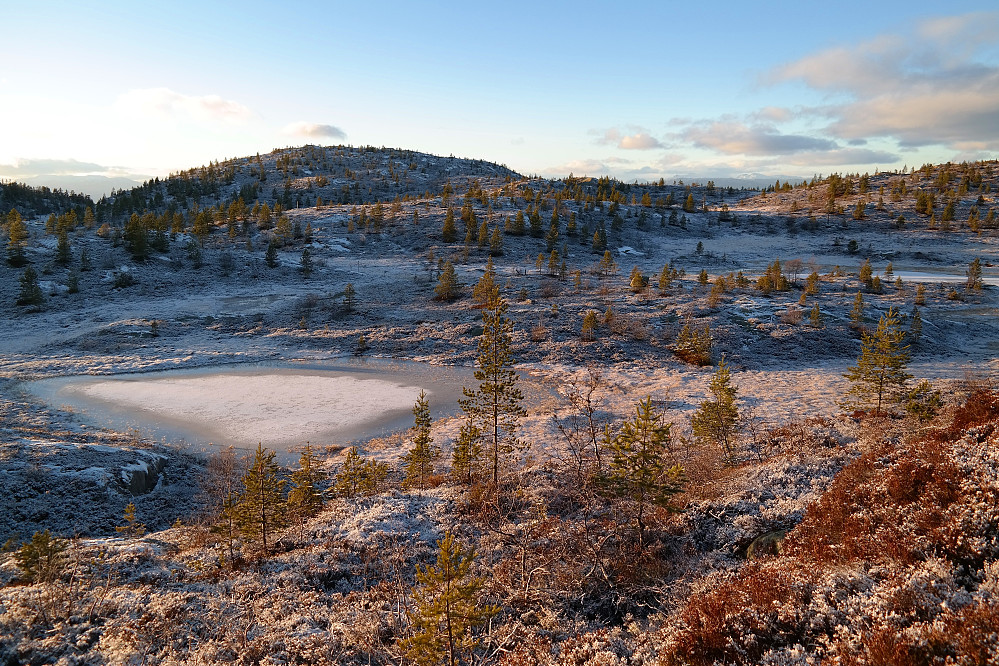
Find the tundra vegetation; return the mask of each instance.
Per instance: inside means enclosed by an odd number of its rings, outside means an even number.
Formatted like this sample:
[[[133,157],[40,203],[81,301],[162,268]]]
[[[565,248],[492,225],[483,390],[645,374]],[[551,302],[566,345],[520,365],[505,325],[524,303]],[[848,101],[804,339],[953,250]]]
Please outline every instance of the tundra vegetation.
[[[0,267],[0,543],[0,663],[692,664],[883,663],[985,664],[999,662],[999,392],[994,384],[998,162],[947,164],[869,174],[838,174],[752,188],[677,182],[624,183],[606,178],[529,179],[495,163],[375,147],[307,146],[207,164],[99,200],[0,182],[4,259]],[[247,432],[245,446],[202,454],[94,425],[23,390],[23,380],[77,374],[109,374],[232,362],[341,358],[355,354],[467,366],[472,377],[445,416],[429,391],[416,398],[411,429],[358,441],[304,442],[290,455]]]

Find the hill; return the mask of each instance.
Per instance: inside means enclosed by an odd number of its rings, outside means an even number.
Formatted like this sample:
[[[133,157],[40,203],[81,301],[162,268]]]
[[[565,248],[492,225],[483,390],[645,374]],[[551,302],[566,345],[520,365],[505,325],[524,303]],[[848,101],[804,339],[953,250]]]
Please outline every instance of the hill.
[[[23,266],[0,265],[0,495],[0,538],[21,555],[0,558],[0,661],[251,661],[395,663],[416,627],[417,570],[433,564],[446,533],[475,548],[480,598],[498,609],[470,659],[493,663],[911,663],[995,661],[996,397],[999,362],[999,233],[994,227],[999,163],[932,165],[906,173],[846,174],[752,191],[714,184],[622,183],[608,178],[528,179],[495,164],[382,149],[303,147],[201,167],[104,198],[89,216],[70,211],[24,218]],[[429,436],[442,451],[420,484],[405,481],[415,441],[411,430],[312,437],[349,410],[287,378],[351,363],[372,374],[386,362],[471,373],[491,320],[490,293],[502,296],[525,409],[497,482],[458,455],[484,445],[455,403],[431,422]],[[165,442],[142,425],[152,414],[172,415],[172,427],[223,417],[248,450],[278,426],[315,452],[316,483],[326,507],[275,527],[266,546],[230,504],[254,483],[239,449],[212,448],[187,430]],[[78,375],[116,381],[133,398],[153,371],[225,373],[232,366],[276,370],[258,383],[250,416],[214,411],[241,378],[199,389],[182,382],[144,402],[129,421],[108,423],[33,384]],[[853,384],[843,375],[889,319],[905,373],[875,397],[842,402]],[[650,496],[624,490],[623,440],[646,399],[657,427],[656,478],[672,492]],[[725,441],[700,426],[715,397],[724,360],[738,414]],[[66,566],[45,579],[24,560],[44,543],[43,529],[65,542]],[[303,479],[293,447],[280,451],[278,506]],[[351,398],[379,405],[379,391],[359,392]],[[178,419],[171,394],[192,414]],[[303,425],[282,418],[294,408]]]

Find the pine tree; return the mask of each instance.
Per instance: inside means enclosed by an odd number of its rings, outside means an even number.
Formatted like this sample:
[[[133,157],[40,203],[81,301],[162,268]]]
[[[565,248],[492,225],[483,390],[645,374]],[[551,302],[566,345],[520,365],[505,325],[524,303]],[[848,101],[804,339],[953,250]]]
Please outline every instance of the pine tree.
[[[736,404],[737,389],[731,385],[729,368],[723,356],[709,385],[709,391],[713,399],[704,401],[691,418],[691,427],[695,436],[702,442],[720,446],[727,462],[733,461],[735,456],[739,414]]]
[[[863,325],[864,317],[864,308],[865,306],[861,292],[859,290],[856,295],[853,307],[850,314],[851,325],[855,328],[859,328]]]
[[[356,291],[352,283],[347,283],[345,286],[343,296],[343,307],[346,312],[352,312],[356,306]]]
[[[500,256],[504,253],[503,248],[502,235],[498,227],[493,230],[489,243],[489,252],[490,256]]]
[[[386,463],[365,459],[359,455],[356,446],[347,451],[343,466],[334,479],[333,490],[338,496],[350,498],[360,495],[372,495],[378,493],[388,475],[388,467]]]
[[[72,251],[68,235],[68,230],[64,227],[59,230],[58,235],[56,255],[56,262],[63,266],[67,266],[72,261]]]
[[[278,267],[277,243],[275,239],[271,239],[267,246],[265,254],[265,260],[268,267],[273,268]]]
[[[636,266],[634,266],[631,272],[629,282],[629,287],[633,293],[639,293],[645,289],[645,280],[640,269]]]
[[[914,306],[910,319],[910,325],[908,335],[908,339],[911,345],[917,345],[920,339],[922,332],[922,322],[919,308]]]
[[[68,561],[65,552],[70,544],[64,539],[53,537],[48,529],[41,531],[36,531],[33,535],[31,541],[21,546],[14,555],[15,562],[28,581],[36,583],[50,583],[60,579]]]
[[[624,423],[617,434],[612,435],[608,426],[605,430],[604,445],[611,455],[607,471],[599,480],[604,495],[627,501],[630,505],[637,525],[639,546],[644,549],[645,537],[645,513],[650,506],[668,507],[672,496],[681,490],[684,480],[683,468],[671,460],[670,452],[672,424],[665,421],[664,415],[653,410],[651,395],[638,403],[633,419]]]
[[[592,341],[595,336],[595,332],[598,325],[597,312],[591,309],[586,311],[583,317],[581,336],[584,341]]]
[[[451,243],[455,241],[457,237],[457,231],[454,212],[452,208],[448,208],[445,216],[445,220],[442,229],[442,238],[444,242]]]
[[[145,524],[139,522],[136,516],[136,508],[134,502],[131,502],[126,505],[123,515],[124,525],[116,526],[115,531],[128,537],[137,538],[145,534],[146,529]]]
[[[859,278],[861,282],[868,291],[872,291],[873,271],[869,259],[865,259],[859,270]]]
[[[658,280],[658,288],[661,294],[665,294],[670,289],[672,281],[671,269],[668,263],[661,270]]]
[[[434,444],[431,435],[431,417],[429,403],[425,392],[421,391],[418,399],[412,410],[414,415],[413,442],[412,448],[403,457],[405,473],[404,485],[411,487],[416,487],[422,490],[426,488],[429,478],[433,472],[434,464],[441,454],[440,448]]]
[[[484,578],[471,575],[471,568],[476,556],[473,548],[465,549],[449,531],[438,543],[438,554],[435,566],[417,567],[416,584],[412,591],[412,607],[408,614],[413,634],[398,643],[408,659],[421,666],[445,663],[451,666],[461,663],[473,663],[465,656],[479,645],[473,632],[500,611],[497,606],[480,604],[479,598],[485,586]]]
[[[981,262],[980,258],[975,258],[969,265],[967,272],[966,289],[969,291],[980,291],[983,284]]]
[[[283,491],[286,482],[278,476],[280,472],[278,465],[274,462],[275,452],[266,450],[259,443],[253,460],[243,479],[244,490],[239,500],[238,522],[241,534],[250,539],[260,538],[261,549],[265,554],[268,550],[268,537],[285,524],[285,502]]]
[[[28,237],[27,230],[22,218],[16,209],[11,209],[7,216],[8,232],[8,245],[7,243],[8,264],[13,267],[20,267],[27,263],[25,252],[26,241]]]
[[[464,398],[458,401],[464,411],[472,415],[484,435],[490,460],[492,482],[498,484],[501,464],[515,452],[525,448],[525,444],[515,438],[520,417],[527,414],[522,406],[523,394],[517,386],[519,377],[514,369],[511,348],[512,323],[504,316],[508,306],[501,298],[489,304],[483,314],[483,331],[479,338],[477,366],[473,376],[481,384],[474,390],[463,388]]]
[[[313,263],[310,251],[308,247],[304,247],[302,253],[300,263],[300,269],[304,278],[308,279],[311,275],[313,270]]]
[[[610,250],[605,250],[598,267],[599,272],[603,276],[609,276],[617,270],[617,266],[613,259]]]
[[[499,289],[495,282],[495,272],[491,256],[487,261],[485,272],[473,289],[472,295],[474,300],[479,304],[483,306],[487,306],[494,301],[499,298]]]
[[[481,438],[481,430],[475,425],[473,415],[467,411],[465,421],[460,428],[459,435],[454,445],[452,454],[451,475],[456,481],[470,485],[477,472],[482,457]]]
[[[822,320],[821,312],[817,303],[813,305],[813,306],[810,312],[810,325],[814,328],[822,328],[823,325]]]
[[[447,260],[440,275],[438,283],[435,289],[435,299],[449,302],[457,299],[460,294],[461,286],[458,280],[453,264]]]
[[[863,409],[874,405],[876,415],[880,415],[884,404],[889,401],[897,402],[904,393],[911,375],[905,372],[909,359],[909,346],[904,343],[905,334],[900,328],[900,317],[893,307],[881,316],[877,329],[873,334],[864,332],[862,336],[862,350],[856,366],[849,366],[844,376],[852,383],[842,403],[845,408]]]
[[[319,513],[323,506],[323,500],[319,485],[322,481],[323,475],[316,467],[316,458],[310,445],[308,443],[300,455],[299,468],[291,474],[291,489],[288,494],[287,505],[290,513],[303,523],[309,518]]]
[[[37,274],[32,267],[28,266],[24,270],[19,280],[20,284],[20,289],[16,305],[29,305],[38,306],[44,303],[44,296],[40,287]]]

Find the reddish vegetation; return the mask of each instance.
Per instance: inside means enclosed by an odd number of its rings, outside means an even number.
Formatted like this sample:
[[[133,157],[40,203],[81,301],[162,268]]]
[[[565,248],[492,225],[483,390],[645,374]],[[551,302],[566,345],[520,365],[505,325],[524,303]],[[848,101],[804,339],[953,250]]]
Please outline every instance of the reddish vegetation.
[[[666,661],[679,664],[758,663],[772,653],[801,645],[800,650],[845,664],[885,664],[897,666],[938,663],[988,664],[999,658],[999,570],[999,477],[995,469],[996,427],[999,423],[999,394],[977,389],[954,413],[950,425],[905,445],[882,444],[844,468],[821,498],[810,506],[802,522],[787,536],[780,556],[748,563],[728,580],[692,596],[679,614],[677,631],[666,638]],[[846,634],[836,626],[852,627]]]

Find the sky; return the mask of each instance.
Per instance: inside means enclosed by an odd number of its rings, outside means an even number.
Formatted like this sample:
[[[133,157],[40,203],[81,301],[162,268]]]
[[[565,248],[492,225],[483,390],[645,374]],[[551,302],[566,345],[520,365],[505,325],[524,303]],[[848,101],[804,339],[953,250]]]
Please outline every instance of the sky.
[[[387,146],[494,161],[525,174],[613,176],[629,182],[690,177],[787,176],[800,177],[999,157],[999,9],[994,1],[742,2],[519,2],[210,2],[72,2],[0,0],[5,30],[0,43],[0,179],[39,182],[75,175],[144,179],[220,160],[309,143]]]

